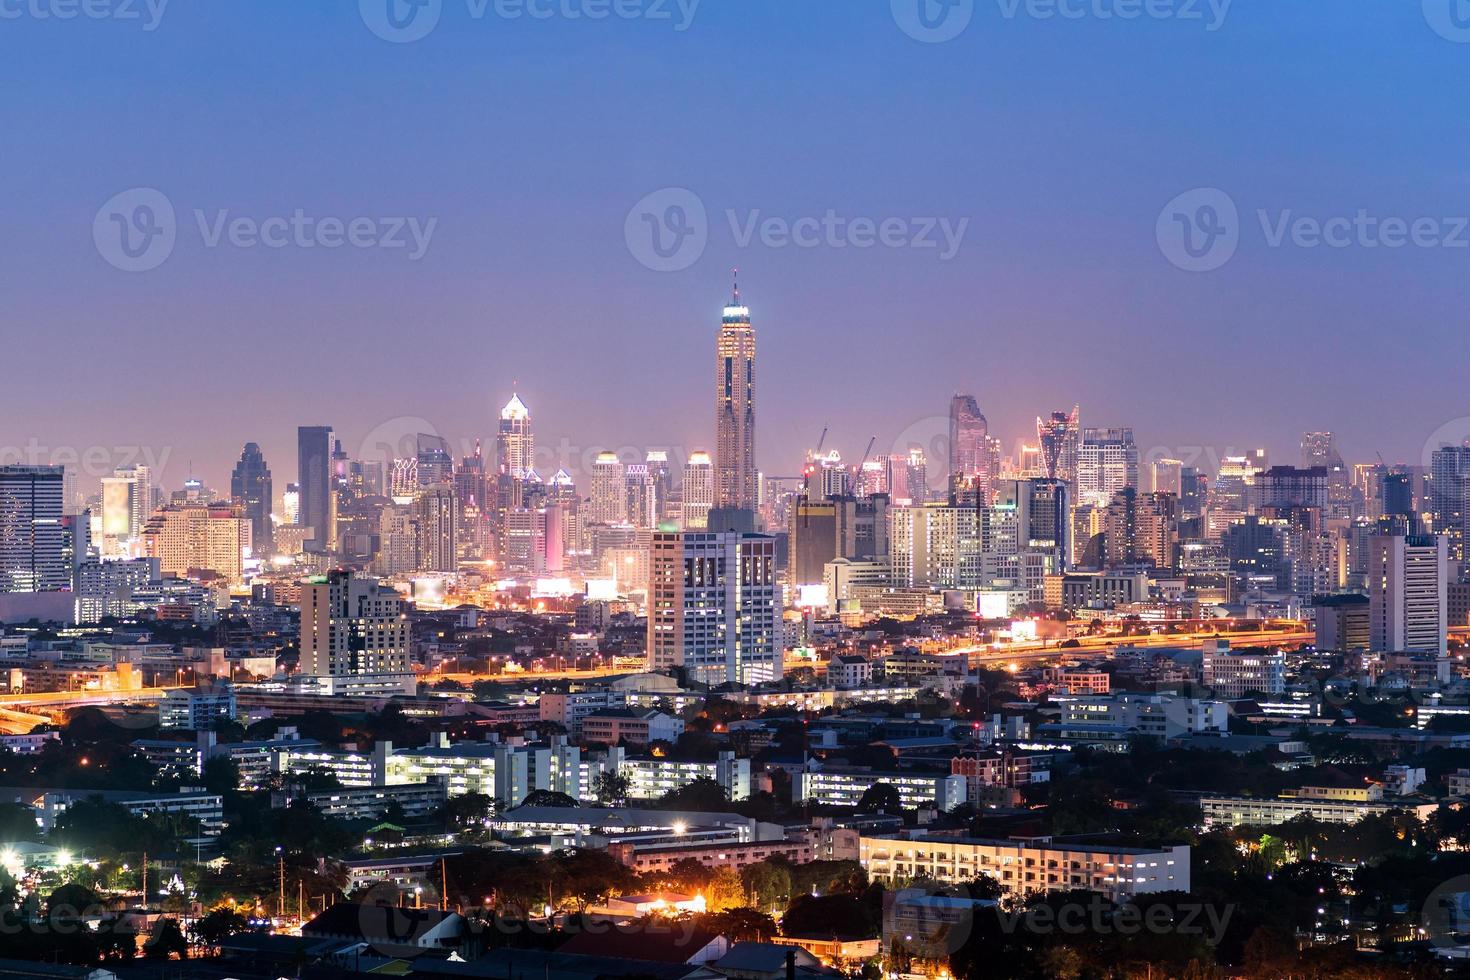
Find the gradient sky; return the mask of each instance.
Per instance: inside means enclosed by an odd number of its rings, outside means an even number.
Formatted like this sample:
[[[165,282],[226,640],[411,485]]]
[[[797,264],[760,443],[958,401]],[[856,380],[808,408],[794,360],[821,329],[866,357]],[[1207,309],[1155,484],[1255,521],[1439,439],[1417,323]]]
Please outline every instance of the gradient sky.
[[[0,19],[0,155],[4,373],[0,447],[146,447],[169,456],[163,482],[177,487],[189,468],[219,488],[245,440],[261,442],[279,485],[295,478],[295,426],[332,423],[349,447],[415,416],[456,442],[493,433],[495,415],[517,382],[543,442],[585,447],[711,444],[713,338],[735,264],[760,337],[758,463],[769,473],[791,472],[825,424],[846,456],[934,427],[954,390],[972,391],[1006,445],[1031,434],[1035,415],[1081,402],[1084,424],[1133,425],[1144,453],[1264,446],[1293,463],[1302,429],[1334,428],[1349,459],[1416,460],[1430,433],[1470,412],[1465,380],[1470,249],[1268,248],[1254,214],[1470,216],[1469,48],[1432,31],[1418,1],[1237,0],[1216,32],[1196,21],[1006,18],[1006,0],[978,0],[970,28],[949,43],[921,44],[898,29],[887,0],[704,0],[685,33],[665,21],[471,18],[464,0],[446,0],[439,28],[415,44],[390,44],[366,29],[355,1],[171,2],[154,32],[121,20]],[[192,209],[262,218],[282,214],[437,218],[430,251],[415,263],[399,251],[205,248]],[[725,210],[768,215],[970,219],[962,250],[946,263],[931,250],[738,247]],[[1154,223],[1171,197],[1196,187],[1220,187],[1239,204],[1245,227],[1235,259],[1208,275],[1179,271],[1160,254]],[[107,199],[134,186],[161,189],[179,210],[179,240],[167,263],[145,274],[117,271],[93,247],[92,220]],[[662,274],[639,265],[624,241],[624,219],[640,197],[669,186],[694,190],[710,212],[710,245],[690,269]],[[58,0],[4,0],[23,12]]]

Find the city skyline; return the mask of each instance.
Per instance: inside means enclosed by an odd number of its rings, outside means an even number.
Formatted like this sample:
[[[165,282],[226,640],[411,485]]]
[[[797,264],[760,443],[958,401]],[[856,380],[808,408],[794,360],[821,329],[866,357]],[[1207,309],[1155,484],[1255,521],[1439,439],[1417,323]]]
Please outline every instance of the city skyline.
[[[35,88],[27,108],[0,110],[16,146],[69,148],[44,167],[16,169],[4,281],[10,322],[26,326],[39,359],[107,350],[108,412],[65,402],[22,416],[1,447],[171,446],[164,477],[177,481],[191,458],[210,485],[224,486],[229,456],[254,440],[280,473],[296,425],[329,418],[352,441],[394,417],[421,416],[454,441],[492,435],[494,412],[515,384],[537,408],[545,437],[590,445],[713,445],[704,414],[708,311],[732,265],[743,268],[762,332],[763,468],[795,464],[826,423],[846,455],[938,416],[954,391],[975,392],[993,431],[1010,444],[1037,414],[1079,401],[1097,424],[1134,426],[1143,446],[1264,447],[1281,458],[1304,428],[1338,430],[1346,457],[1411,461],[1436,428],[1467,415],[1447,364],[1421,352],[1458,344],[1467,296],[1459,249],[1271,247],[1255,212],[1313,217],[1454,215],[1461,197],[1460,134],[1441,125],[1465,50],[1436,33],[1413,4],[1327,19],[1307,8],[1234,4],[1219,28],[1166,22],[1043,21],[980,9],[964,34],[940,45],[914,41],[879,3],[838,16],[756,1],[736,9],[705,3],[685,32],[660,24],[475,21],[449,10],[433,34],[411,45],[383,42],[348,9],[319,12],[269,4],[270,16],[172,6],[156,30],[135,36],[119,23],[8,21],[9,73]],[[260,219],[301,209],[312,215],[439,218],[427,254],[207,246],[193,216]],[[831,210],[847,218],[970,218],[962,248],[949,262],[924,249],[782,247],[736,240],[754,216],[794,221]],[[1172,198],[1199,186],[1224,189],[1251,227],[1232,261],[1207,275],[1183,272],[1160,255],[1154,224]],[[164,192],[179,215],[179,242],[160,268],[127,274],[98,256],[92,220],[112,196],[138,186]],[[623,223],[645,195],[685,187],[709,212],[708,247],[689,269],[657,273],[630,255]],[[756,67],[789,72],[734,99],[703,69],[733,49],[758,52]],[[237,338],[231,381],[253,407],[247,416],[220,403],[212,345],[195,345],[201,334]],[[212,51],[211,71],[191,80],[188,100],[139,68],[148,63],[190,64],[195,51]],[[676,364],[660,392],[677,414],[622,397],[624,379]],[[473,126],[432,91],[526,91],[524,100],[483,100]],[[1396,374],[1414,378],[1417,396],[1384,413],[1369,392]],[[551,156],[548,146],[573,138],[599,147],[595,164]],[[261,51],[300,68],[290,81],[254,78]],[[1389,71],[1417,96],[1390,112],[1376,79]],[[306,84],[321,98],[284,119],[270,108]],[[41,377],[15,378],[15,405],[46,404]],[[166,398],[148,380],[159,348],[173,353]],[[1322,87],[1294,84],[1303,48]],[[1271,106],[1261,125],[1243,129],[1237,116]],[[130,94],[95,102],[109,78]],[[1361,140],[1363,119],[1381,120],[1378,140]],[[902,335],[901,356],[872,359]],[[728,152],[738,130],[755,153]],[[998,135],[1025,132],[1025,149]],[[360,90],[385,94],[353,107]],[[568,76],[549,65],[584,62]],[[881,380],[884,399],[861,397]]]

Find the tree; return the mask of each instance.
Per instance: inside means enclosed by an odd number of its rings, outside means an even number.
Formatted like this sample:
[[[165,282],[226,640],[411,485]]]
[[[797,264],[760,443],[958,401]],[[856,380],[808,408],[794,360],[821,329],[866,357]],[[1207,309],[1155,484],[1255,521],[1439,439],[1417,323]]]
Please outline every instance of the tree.
[[[188,944],[176,919],[164,918],[159,920],[150,937],[144,944],[144,954],[147,959],[168,959],[175,954],[180,959],[188,959]]]
[[[751,908],[733,908],[718,912],[710,912],[696,918],[699,925],[708,930],[724,936],[732,942],[768,942],[779,933],[774,919],[769,915]]]
[[[627,802],[630,789],[630,778],[617,770],[600,772],[594,782],[594,791],[599,802],[606,806],[620,806]]]
[[[568,794],[547,790],[536,790],[526,796],[521,803],[521,806],[570,808],[580,806],[579,802]]]
[[[234,792],[239,789],[241,776],[238,763],[227,756],[216,756],[205,761],[202,768],[201,781],[208,792],[222,795]]]
[[[197,941],[206,945],[215,946],[231,936],[250,931],[250,926],[245,917],[231,908],[223,907],[211,911],[193,923],[189,931]]]
[[[712,911],[724,911],[746,905],[746,891],[740,875],[732,867],[720,866],[713,874],[706,888],[705,898],[707,908]]]
[[[856,807],[859,813],[877,813],[898,814],[902,812],[903,806],[899,791],[891,784],[877,781],[865,790]]]
[[[743,868],[742,878],[753,905],[758,908],[783,908],[792,892],[792,879],[790,871],[784,864],[768,861],[761,861]]]

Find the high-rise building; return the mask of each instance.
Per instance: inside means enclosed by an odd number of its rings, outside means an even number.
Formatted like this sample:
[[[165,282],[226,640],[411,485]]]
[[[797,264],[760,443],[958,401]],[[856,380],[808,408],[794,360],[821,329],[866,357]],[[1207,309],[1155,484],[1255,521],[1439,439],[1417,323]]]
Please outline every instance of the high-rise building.
[[[251,524],[240,505],[231,503],[167,505],[155,511],[145,526],[142,535],[145,556],[159,559],[162,574],[171,577],[196,577],[203,573],[213,573],[233,586],[244,582],[244,554],[251,548]]]
[[[1183,497],[1183,461],[1175,459],[1162,458],[1154,461],[1153,466],[1153,488],[1155,493],[1168,493],[1178,497]]]
[[[516,393],[501,410],[496,445],[496,462],[500,472],[522,479],[534,468],[534,439],[531,416],[527,407]]]
[[[596,458],[592,466],[592,472],[589,503],[586,515],[591,523],[614,524],[626,523],[628,519],[628,493],[625,467],[615,452],[601,452]]]
[[[329,694],[413,694],[417,685],[409,662],[410,625],[399,595],[370,578],[364,578],[347,571],[334,571],[303,584],[301,592],[300,647],[300,673]]]
[[[704,530],[707,526],[709,512],[714,505],[715,493],[714,467],[708,452],[696,450],[690,454],[684,468],[681,501],[681,523],[684,530]]]
[[[273,533],[271,510],[273,499],[272,476],[258,444],[252,442],[246,444],[231,476],[231,495],[243,508],[245,517],[251,524],[252,553],[257,556],[269,555],[272,549]]]
[[[458,568],[456,547],[459,515],[459,502],[453,487],[447,484],[438,484],[420,489],[414,500],[413,518],[417,529],[418,571],[451,574]]]
[[[1274,466],[1258,476],[1258,502],[1260,508],[1315,508],[1326,514],[1329,496],[1329,471],[1323,467],[1300,468],[1287,466]]]
[[[712,685],[729,683],[756,684],[779,679],[785,671],[781,625],[782,591],[776,577],[776,542],[774,537],[726,532],[661,532],[653,534],[650,569],[650,590],[647,645],[649,670],[683,667],[691,681]]]
[[[629,522],[636,527],[645,528],[657,527],[658,520],[658,508],[656,491],[652,476],[646,463],[631,463],[625,467],[625,485],[627,489],[627,503],[626,510]]]
[[[1466,560],[1466,527],[1470,520],[1470,508],[1466,505],[1470,496],[1470,445],[1451,446],[1447,445],[1432,451],[1429,474],[1429,522],[1434,533],[1447,535],[1450,558],[1458,562]]]
[[[672,472],[668,452],[664,450],[649,450],[646,454],[645,461],[648,471],[653,497],[652,522],[650,526],[656,526],[660,522],[674,516],[670,511],[670,502],[673,486]]]
[[[333,431],[330,426],[303,426],[298,428],[298,478],[299,508],[298,523],[312,530],[305,543],[305,550],[314,553],[325,553],[335,550],[336,518],[336,498],[332,476]]]
[[[72,588],[72,563],[67,559],[63,530],[64,468],[59,466],[0,465],[0,593],[65,591]]]
[[[1111,567],[1147,564],[1162,569],[1171,569],[1177,566],[1178,527],[1177,496],[1165,493],[1143,494],[1130,487],[1116,492],[1105,511],[1104,520],[1106,565]]]
[[[1448,540],[1444,535],[1374,535],[1370,540],[1369,574],[1370,626],[1370,645],[1374,652],[1434,654],[1441,658],[1447,657]]]
[[[967,394],[955,394],[951,400],[949,418],[949,470],[951,495],[957,499],[972,493],[981,504],[989,503],[993,483],[997,475],[998,465],[985,416],[981,413],[975,398]]]
[[[1072,483],[1076,482],[1080,436],[1080,406],[1074,406],[1070,413],[1053,413],[1045,419],[1037,417],[1037,433],[1043,469],[1046,477]]]
[[[717,365],[715,391],[716,425],[716,504],[721,507],[754,510],[758,507],[758,475],[755,459],[755,376],[756,340],[748,307],[742,304],[737,282],[730,305],[725,307],[717,340]]]
[[[102,535],[119,542],[132,540],[141,534],[144,525],[152,512],[154,503],[150,469],[146,466],[120,467],[109,477],[102,478]]]
[[[1114,494],[1126,488],[1137,488],[1139,462],[1138,451],[1131,428],[1090,428],[1083,430],[1082,437],[1077,456],[1077,475],[1078,499],[1081,504],[1104,507],[1110,502]]]

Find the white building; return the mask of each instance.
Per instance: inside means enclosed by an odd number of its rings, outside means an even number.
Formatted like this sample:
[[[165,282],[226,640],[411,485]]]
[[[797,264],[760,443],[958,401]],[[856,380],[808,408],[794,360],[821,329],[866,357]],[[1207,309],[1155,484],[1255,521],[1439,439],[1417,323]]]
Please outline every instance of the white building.
[[[1369,539],[1370,646],[1374,652],[1411,652],[1447,656],[1448,539],[1444,536],[1400,535],[1375,535]]]
[[[684,667],[692,681],[713,685],[732,683],[751,685],[776,680],[784,674],[784,644],[780,627],[782,590],[776,579],[776,539],[770,536],[729,532],[684,532],[661,532],[653,535],[647,645],[650,670]]]
[[[905,808],[933,807],[946,812],[968,801],[968,790],[965,777],[957,775],[939,775],[919,773],[878,773],[867,770],[854,771],[825,770],[817,772],[797,773],[792,776],[792,801],[813,802],[822,805],[851,807],[857,805],[869,788],[878,783],[884,783],[895,787]]]
[[[1226,639],[1211,639],[1204,642],[1202,661],[1202,683],[1215,697],[1226,700],[1243,699],[1248,693],[1256,692],[1268,695],[1281,695],[1285,689],[1285,655],[1279,651],[1270,652],[1261,650],[1232,651]]]
[[[1009,896],[1025,896],[1042,892],[1084,889],[1104,893],[1117,902],[1142,894],[1191,889],[1190,848],[1184,845],[1151,849],[1095,844],[1058,844],[1053,842],[945,837],[887,838],[863,836],[860,840],[860,862],[872,878],[895,884],[919,877],[945,883],[966,883],[983,874],[995,879]]]
[[[410,627],[399,595],[373,579],[359,577],[350,572],[334,571],[304,583],[301,592],[300,647],[301,676],[311,679],[328,694],[414,694],[418,684],[409,663]]]

